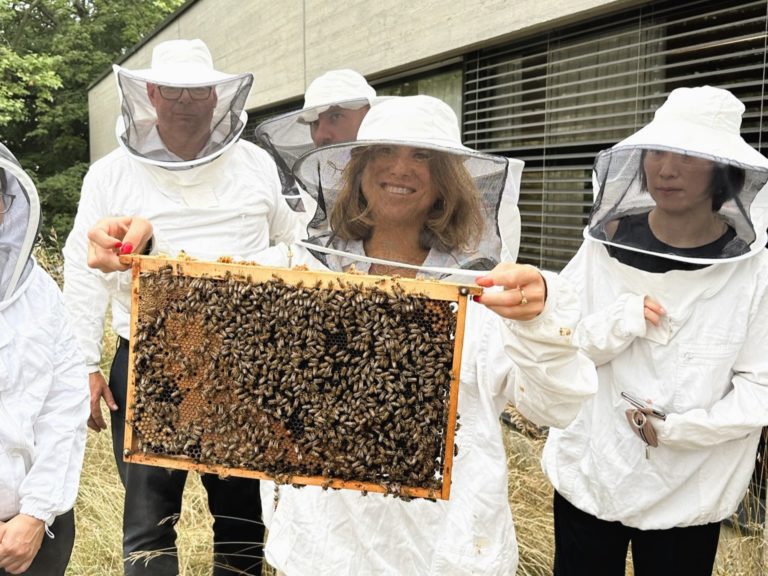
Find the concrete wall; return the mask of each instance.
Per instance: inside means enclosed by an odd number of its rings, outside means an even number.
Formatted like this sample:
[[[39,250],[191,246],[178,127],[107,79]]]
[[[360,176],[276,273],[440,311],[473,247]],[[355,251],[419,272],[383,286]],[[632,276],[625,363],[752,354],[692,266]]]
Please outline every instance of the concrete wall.
[[[493,45],[599,14],[642,3],[638,0],[418,0],[279,0],[197,0],[120,64],[133,69],[148,67],[154,44],[172,38],[202,38],[211,49],[217,69],[228,72],[252,71],[256,79],[246,107],[250,110],[301,97],[307,84],[323,71],[344,67],[354,68],[373,80],[440,61],[481,46]],[[119,107],[113,76],[108,74],[95,83],[89,93],[91,159],[96,160],[116,147],[114,127]]]

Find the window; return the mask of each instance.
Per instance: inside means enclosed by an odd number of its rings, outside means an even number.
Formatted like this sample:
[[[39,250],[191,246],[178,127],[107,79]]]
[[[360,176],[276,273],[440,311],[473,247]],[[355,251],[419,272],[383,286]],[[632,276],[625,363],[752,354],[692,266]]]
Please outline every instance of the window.
[[[462,108],[462,71],[460,67],[451,67],[451,68],[425,73],[416,77],[412,76],[404,80],[397,80],[374,85],[379,96],[407,96],[423,94],[438,98],[449,104],[456,113],[457,118],[461,118]]]

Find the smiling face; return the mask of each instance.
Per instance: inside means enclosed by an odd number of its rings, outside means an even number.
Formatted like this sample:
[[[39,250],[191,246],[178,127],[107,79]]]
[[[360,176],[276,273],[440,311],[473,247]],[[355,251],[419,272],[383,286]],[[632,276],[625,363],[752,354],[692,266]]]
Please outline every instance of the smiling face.
[[[349,142],[356,140],[359,128],[370,107],[365,106],[356,110],[343,108],[339,106],[333,106],[318,115],[318,119],[310,123],[310,132],[313,143],[317,146]]]
[[[379,223],[388,221],[400,224],[409,220],[420,229],[435,204],[438,194],[431,175],[430,163],[433,153],[424,149],[402,146],[376,146],[371,152],[370,158],[363,171],[361,182],[361,190],[375,221]]]
[[[657,209],[674,214],[705,210],[711,212],[713,192],[712,186],[714,163],[706,159],[659,150],[647,150],[644,155],[643,166],[648,191],[656,203]]]

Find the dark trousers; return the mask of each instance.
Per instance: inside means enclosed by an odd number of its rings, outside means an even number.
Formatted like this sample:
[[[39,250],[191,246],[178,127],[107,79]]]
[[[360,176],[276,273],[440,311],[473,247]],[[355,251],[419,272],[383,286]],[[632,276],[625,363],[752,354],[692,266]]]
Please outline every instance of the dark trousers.
[[[55,537],[44,536],[39,550],[29,568],[24,572],[24,576],[64,576],[72,552],[75,535],[75,520],[74,509],[56,517],[49,530]],[[4,569],[0,568],[0,576],[8,574]]]
[[[175,576],[179,574],[175,526],[181,511],[183,493],[187,472],[123,462],[123,450],[128,362],[128,342],[120,337],[111,370],[109,385],[119,409],[111,414],[111,427],[113,438],[113,448],[121,480],[125,488],[125,499],[123,523],[123,552],[126,559],[125,576]],[[262,566],[264,529],[261,517],[261,506],[258,480],[232,477],[223,480],[215,475],[203,474],[202,482],[207,492],[209,509],[214,519],[213,528],[214,576],[260,575]],[[133,563],[128,556],[141,552],[158,552],[141,558]]]
[[[720,523],[661,530],[641,530],[625,526],[619,522],[603,521],[576,508],[555,491],[554,502],[555,546],[554,576],[583,576],[589,574],[598,574],[607,576],[624,575],[628,548],[631,542],[635,576],[711,576],[719,539]]]

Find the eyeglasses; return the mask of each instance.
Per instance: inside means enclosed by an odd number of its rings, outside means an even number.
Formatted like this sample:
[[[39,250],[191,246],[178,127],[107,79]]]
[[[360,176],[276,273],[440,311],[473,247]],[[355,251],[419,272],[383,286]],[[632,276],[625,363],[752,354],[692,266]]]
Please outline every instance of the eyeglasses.
[[[205,100],[209,98],[213,88],[212,86],[190,87],[164,86],[159,84],[158,89],[160,94],[163,99],[170,100],[178,100],[181,96],[184,90],[186,90],[192,100]]]
[[[9,211],[13,202],[15,198],[15,195],[4,193],[0,193],[0,214],[3,214]]]

